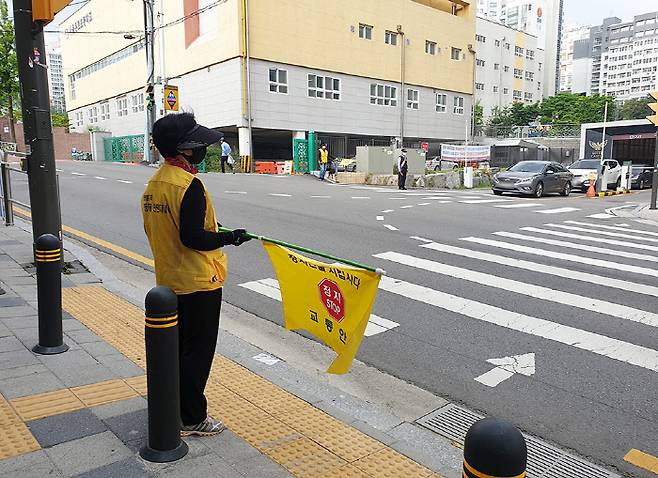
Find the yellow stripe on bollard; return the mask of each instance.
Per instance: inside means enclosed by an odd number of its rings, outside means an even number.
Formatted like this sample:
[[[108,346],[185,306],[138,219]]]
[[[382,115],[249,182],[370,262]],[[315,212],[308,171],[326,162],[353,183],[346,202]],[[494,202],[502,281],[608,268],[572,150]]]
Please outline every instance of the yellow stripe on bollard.
[[[478,471],[467,463],[466,461],[463,461],[464,467],[472,476],[467,475],[465,470],[463,474],[464,478],[474,478],[472,477],[481,478],[526,478],[526,471],[518,475],[507,477],[495,476],[482,473]]]
[[[149,328],[155,328],[157,329],[168,328],[172,327],[177,326],[178,322],[176,322],[178,321],[167,324],[152,324],[146,323],[145,326]]]

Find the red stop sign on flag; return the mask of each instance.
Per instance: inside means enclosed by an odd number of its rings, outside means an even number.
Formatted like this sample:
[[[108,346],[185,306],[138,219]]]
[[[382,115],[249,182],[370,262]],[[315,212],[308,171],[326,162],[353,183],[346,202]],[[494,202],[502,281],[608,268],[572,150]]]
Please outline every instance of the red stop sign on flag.
[[[338,285],[334,282],[328,279],[323,279],[318,286],[322,303],[332,317],[338,322],[342,321],[345,316],[344,298]]]

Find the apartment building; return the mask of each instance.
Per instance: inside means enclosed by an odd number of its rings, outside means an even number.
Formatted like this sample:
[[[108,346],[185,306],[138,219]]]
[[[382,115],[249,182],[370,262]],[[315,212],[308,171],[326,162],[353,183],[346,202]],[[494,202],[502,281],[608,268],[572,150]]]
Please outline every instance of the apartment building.
[[[545,67],[545,53],[540,45],[537,37],[479,16],[476,21],[476,39],[475,98],[483,107],[484,117],[490,116],[496,108],[505,108],[514,102],[533,103],[543,100],[543,71]]]
[[[156,35],[155,78],[178,87],[180,108],[194,112],[200,122],[237,137],[241,150],[249,147],[247,132],[250,111],[255,157],[290,156],[292,138],[313,130],[323,135],[388,142],[402,133],[406,141],[451,141],[464,139],[465,125],[470,122],[473,93],[475,9],[467,0],[383,0],[318,2],[314,0],[278,0],[276,9],[269,0],[249,0],[247,13],[245,0],[164,0]],[[91,0],[61,24],[62,52],[67,81],[66,104],[75,131],[91,128],[107,130],[116,136],[143,133],[145,124],[144,89],[146,74],[144,43],[139,33],[143,28],[142,3],[125,0]],[[157,91],[158,114],[164,114],[162,95]],[[93,34],[105,31],[120,32],[114,35]]]
[[[560,70],[559,91],[571,92],[573,87],[574,75],[573,57],[574,53],[574,44],[576,41],[588,38],[591,26],[589,25],[584,26],[578,25],[571,25],[564,28],[562,33],[560,57]]]

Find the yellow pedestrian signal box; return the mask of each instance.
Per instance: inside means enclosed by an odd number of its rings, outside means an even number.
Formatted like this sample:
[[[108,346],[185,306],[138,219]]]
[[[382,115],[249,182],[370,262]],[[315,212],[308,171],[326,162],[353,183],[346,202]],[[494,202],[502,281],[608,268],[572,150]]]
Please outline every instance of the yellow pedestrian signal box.
[[[33,21],[41,21],[48,23],[52,21],[57,13],[65,8],[72,0],[32,0],[32,15]]]
[[[657,102],[647,104],[656,114],[649,116],[645,117],[655,125],[658,126],[658,91],[654,91],[650,93],[651,97]]]

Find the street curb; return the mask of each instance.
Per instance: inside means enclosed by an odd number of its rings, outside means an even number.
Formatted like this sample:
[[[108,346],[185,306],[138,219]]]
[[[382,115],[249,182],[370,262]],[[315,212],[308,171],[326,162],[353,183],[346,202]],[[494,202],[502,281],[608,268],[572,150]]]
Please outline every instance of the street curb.
[[[624,190],[622,191],[610,191],[600,192],[596,193],[596,197],[604,197],[618,195],[626,194],[630,194],[632,192],[629,190]]]

